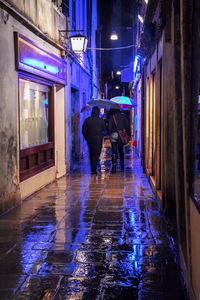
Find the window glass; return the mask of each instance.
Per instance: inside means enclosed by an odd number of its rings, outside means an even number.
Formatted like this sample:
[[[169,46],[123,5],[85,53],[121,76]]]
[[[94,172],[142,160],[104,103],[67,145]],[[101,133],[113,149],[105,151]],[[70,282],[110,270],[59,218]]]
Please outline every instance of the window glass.
[[[50,88],[48,86],[31,81],[20,78],[19,83],[20,107],[20,149],[22,149],[33,146],[43,144],[48,142],[48,114],[49,96],[49,92]]]

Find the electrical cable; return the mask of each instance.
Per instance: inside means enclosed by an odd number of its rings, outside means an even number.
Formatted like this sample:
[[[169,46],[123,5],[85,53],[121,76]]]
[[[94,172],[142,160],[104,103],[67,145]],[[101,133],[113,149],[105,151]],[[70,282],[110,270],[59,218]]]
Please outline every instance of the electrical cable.
[[[112,50],[118,50],[131,48],[137,46],[135,45],[128,45],[128,46],[113,48],[91,48],[87,47],[87,49],[92,50],[109,50],[107,51]]]

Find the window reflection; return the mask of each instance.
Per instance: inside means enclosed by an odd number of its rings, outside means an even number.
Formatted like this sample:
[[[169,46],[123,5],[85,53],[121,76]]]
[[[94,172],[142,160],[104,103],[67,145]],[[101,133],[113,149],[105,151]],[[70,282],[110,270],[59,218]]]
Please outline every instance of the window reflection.
[[[20,104],[20,149],[22,149],[33,146],[43,144],[48,142],[48,115],[49,93],[49,88],[48,86],[20,78],[19,82]]]

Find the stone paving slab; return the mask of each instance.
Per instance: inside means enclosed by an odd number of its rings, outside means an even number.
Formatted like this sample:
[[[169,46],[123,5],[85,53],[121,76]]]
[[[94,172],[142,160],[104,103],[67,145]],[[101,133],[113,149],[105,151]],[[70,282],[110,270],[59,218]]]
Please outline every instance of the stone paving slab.
[[[0,217],[0,299],[41,299],[99,300],[114,299],[122,300],[137,299],[160,300],[167,299],[184,300],[188,299],[181,274],[174,236],[172,234],[174,230],[161,214],[160,209],[141,166],[139,159],[132,149],[126,147],[125,162],[125,170],[121,173],[118,162],[116,174],[110,174],[111,162],[111,153],[109,148],[104,148],[101,157],[101,172],[97,175],[90,175],[89,165],[87,159],[77,164],[71,174],[54,182],[33,195],[20,206]]]

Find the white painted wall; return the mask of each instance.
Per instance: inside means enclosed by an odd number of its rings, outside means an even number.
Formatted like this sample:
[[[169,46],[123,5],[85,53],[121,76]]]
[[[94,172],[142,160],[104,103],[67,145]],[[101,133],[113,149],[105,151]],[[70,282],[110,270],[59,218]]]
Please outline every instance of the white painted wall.
[[[55,110],[54,108],[55,117],[54,115],[55,121],[55,160],[56,178],[58,178],[64,175],[65,175],[66,171],[65,156],[65,108],[65,98],[64,100],[65,92],[65,88],[56,87],[54,91],[54,98],[55,102],[54,104]]]

